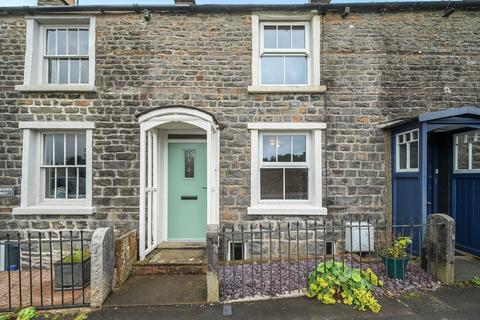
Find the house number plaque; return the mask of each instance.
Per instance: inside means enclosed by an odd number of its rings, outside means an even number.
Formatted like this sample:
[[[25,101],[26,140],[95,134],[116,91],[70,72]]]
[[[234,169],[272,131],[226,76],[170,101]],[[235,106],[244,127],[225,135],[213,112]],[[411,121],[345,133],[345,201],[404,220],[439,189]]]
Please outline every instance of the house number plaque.
[[[0,198],[3,198],[14,197],[14,187],[12,186],[0,186]]]

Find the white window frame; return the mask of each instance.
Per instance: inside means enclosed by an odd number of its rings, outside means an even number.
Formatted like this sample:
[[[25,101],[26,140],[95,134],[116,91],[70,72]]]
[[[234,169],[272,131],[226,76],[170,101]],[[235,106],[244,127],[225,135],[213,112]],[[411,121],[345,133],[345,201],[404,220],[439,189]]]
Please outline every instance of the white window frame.
[[[247,241],[236,241],[228,240],[227,243],[228,243],[227,250],[227,261],[240,261],[245,260],[249,258],[248,243]],[[238,243],[243,245],[243,259],[232,259],[232,255],[231,246],[236,243]]]
[[[312,82],[310,74],[312,70],[311,64],[310,45],[310,22],[302,21],[283,22],[281,21],[264,21],[260,23],[260,53],[258,57],[259,61],[258,64],[259,68],[260,86],[308,86]],[[307,84],[263,84],[261,80],[262,76],[262,62],[261,64],[262,57],[283,57],[287,56],[291,57],[296,56],[307,58],[306,70],[307,80]],[[273,25],[277,27],[282,26],[304,26],[305,36],[305,48],[265,48],[264,43],[264,27],[268,25]],[[285,79],[285,70],[286,72],[285,63],[285,58],[284,61],[284,81]],[[277,32],[277,41],[278,39],[278,30]]]
[[[21,85],[16,85],[15,89],[19,91],[35,92],[36,91],[49,91],[84,92],[95,91],[95,39],[96,21],[95,17],[63,15],[57,16],[26,16],[26,47],[24,71],[24,83]],[[45,56],[46,50],[46,30],[52,28],[88,28],[89,36],[89,44],[88,54],[89,64],[88,83],[52,84],[48,84],[48,67],[47,60]]]
[[[458,169],[458,143],[459,139],[463,138],[465,139],[466,138],[466,134],[470,134],[474,133],[475,135],[474,142],[480,141],[480,130],[474,130],[473,132],[471,131],[464,132],[456,134],[453,136],[454,150],[454,173],[480,173],[480,169],[472,169],[473,159],[473,151],[472,144],[470,141],[468,144],[468,169]]]
[[[419,129],[415,129],[403,132],[402,132],[395,135],[395,139],[396,149],[395,148],[396,156],[396,172],[419,172],[420,160],[420,148]],[[417,164],[417,168],[411,168],[410,163],[410,148],[411,142],[414,142],[417,141],[418,147]],[[400,150],[399,146],[404,143],[406,146],[406,168],[400,168]],[[407,142],[399,143],[400,136],[405,136],[412,133],[417,132],[417,140],[411,140]]]
[[[261,199],[260,189],[258,195],[258,203],[276,203],[280,202],[299,203],[309,203],[312,196],[310,193],[312,177],[312,173],[309,167],[311,162],[310,147],[310,131],[269,131],[266,130],[259,132],[259,176],[261,169],[282,169],[291,168],[308,169],[308,199]],[[306,162],[263,162],[263,137],[267,135],[268,136],[305,136],[306,140]],[[285,172],[283,178],[283,195],[285,198]],[[258,178],[261,185],[261,177]]]
[[[67,39],[68,37],[68,30],[73,29],[82,30],[80,29],[85,29],[89,30],[89,26],[85,25],[42,25],[41,27],[42,29],[41,34],[43,42],[43,49],[42,47],[43,57],[41,63],[43,64],[41,73],[43,77],[41,82],[45,84],[52,85],[48,81],[48,60],[52,58],[54,59],[58,59],[62,58],[67,59],[86,59],[90,60],[89,53],[85,54],[69,54],[67,53],[63,55],[55,54],[47,54],[47,44],[46,40],[48,30],[54,30],[58,32],[59,29],[67,29]],[[81,85],[86,83],[70,83],[70,64],[69,62],[68,73],[68,79],[69,85]],[[57,66],[57,81],[59,76],[59,69]],[[56,41],[56,47],[58,50],[58,41]],[[81,70],[79,73],[79,79],[81,79]],[[79,46],[78,40],[76,45]],[[68,47],[68,40],[67,42],[67,49]],[[59,85],[57,84],[52,84],[55,85]]]
[[[251,134],[251,203],[246,212],[251,215],[327,215],[327,210],[322,204],[322,185],[323,181],[322,176],[322,132],[326,127],[326,123],[249,123],[248,128]],[[298,199],[274,200],[260,200],[260,170],[262,167],[293,167],[300,166],[304,167],[308,165],[309,178],[308,185],[308,200]],[[283,162],[273,163],[263,162],[263,152],[262,145],[263,135],[284,135],[290,135],[305,134],[307,137],[306,144],[307,160],[305,163]]]
[[[13,215],[28,215],[32,214],[53,215],[81,215],[92,214],[96,212],[96,208],[92,206],[92,135],[95,124],[92,122],[58,122],[51,121],[47,122],[19,122],[19,128],[23,130],[22,174],[21,189],[21,202],[19,207],[13,209]],[[44,195],[45,189],[44,185],[46,181],[42,178],[43,146],[43,134],[53,132],[59,133],[80,132],[85,132],[86,136],[86,197],[83,199],[45,199]]]
[[[45,187],[46,178],[45,173],[47,168],[55,168],[62,167],[66,169],[71,168],[85,168],[87,171],[87,163],[84,165],[44,165],[43,163],[45,147],[44,142],[44,138],[46,134],[78,134],[83,133],[87,134],[85,130],[67,130],[55,131],[47,130],[40,132],[41,138],[40,136],[41,141],[40,154],[40,204],[73,204],[84,205],[86,201],[82,198],[68,199],[69,198],[61,199],[56,199],[56,196],[54,199],[45,197],[46,192]],[[66,163],[66,139],[64,139],[64,163]],[[77,175],[77,188],[76,186],[77,195],[78,197],[79,184]],[[68,172],[66,170],[66,183],[67,185]],[[77,140],[76,138],[75,146],[75,150],[77,150]],[[55,143],[52,147],[55,148]]]
[[[320,17],[318,13],[314,12],[303,14],[297,14],[293,15],[290,13],[281,14],[264,12],[252,14],[252,84],[248,88],[248,92],[253,94],[258,93],[287,93],[291,92],[306,93],[320,93],[326,91],[326,87],[320,84],[320,35],[321,29]],[[265,54],[281,55],[286,54],[297,54],[306,55],[302,49],[263,49],[263,25],[270,25],[305,25],[305,39],[307,59],[307,84],[262,85],[261,80],[261,57]]]

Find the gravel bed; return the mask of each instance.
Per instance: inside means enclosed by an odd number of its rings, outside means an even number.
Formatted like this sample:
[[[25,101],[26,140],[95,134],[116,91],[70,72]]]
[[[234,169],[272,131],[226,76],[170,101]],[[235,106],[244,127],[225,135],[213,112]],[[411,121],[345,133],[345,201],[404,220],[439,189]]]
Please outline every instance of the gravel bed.
[[[263,263],[228,265],[220,267],[221,297],[222,300],[231,300],[249,297],[262,296],[276,296],[293,292],[306,288],[308,284],[308,276],[311,271],[315,270],[315,260],[287,261],[275,261],[271,263]],[[385,271],[385,267],[382,262],[362,263],[362,269],[371,268],[374,272],[384,283],[384,287],[375,287],[373,291],[375,296],[382,296],[391,297],[404,293],[420,290],[434,290],[438,287],[437,283],[428,277],[426,273],[414,263],[410,263],[407,269],[406,278],[402,280],[388,278]],[[360,264],[355,261],[352,264],[350,258],[343,260],[346,265],[359,268]],[[322,262],[317,260],[317,263]]]

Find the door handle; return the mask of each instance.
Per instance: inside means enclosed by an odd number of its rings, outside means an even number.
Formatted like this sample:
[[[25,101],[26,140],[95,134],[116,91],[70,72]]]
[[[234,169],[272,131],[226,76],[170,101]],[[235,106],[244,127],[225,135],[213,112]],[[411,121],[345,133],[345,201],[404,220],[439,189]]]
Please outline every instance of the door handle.
[[[181,198],[181,200],[198,200],[198,198],[199,197],[195,196],[182,195]]]

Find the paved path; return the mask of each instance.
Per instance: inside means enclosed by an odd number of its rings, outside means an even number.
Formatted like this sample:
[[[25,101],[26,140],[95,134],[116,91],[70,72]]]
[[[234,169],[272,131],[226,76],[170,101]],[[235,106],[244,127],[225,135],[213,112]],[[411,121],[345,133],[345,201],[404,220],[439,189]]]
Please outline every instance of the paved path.
[[[99,319],[112,320],[147,319],[145,320],[161,319],[184,320],[192,319],[207,320],[219,319],[230,320],[260,319],[264,320],[275,319],[287,319],[291,320],[302,319],[323,319],[327,320],[354,319],[393,319],[397,320],[410,319],[436,319],[440,320],[461,319],[480,319],[480,287],[446,287],[432,293],[422,293],[410,294],[397,299],[381,299],[382,309],[381,314],[375,315],[370,312],[364,312],[356,311],[345,305],[328,306],[303,297],[262,301],[236,303],[232,304],[232,316],[223,316],[224,305],[197,305],[142,307],[116,308],[106,308],[95,312],[90,315],[89,319],[94,320]]]

